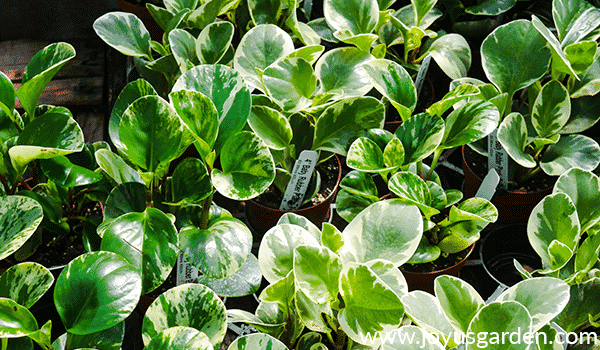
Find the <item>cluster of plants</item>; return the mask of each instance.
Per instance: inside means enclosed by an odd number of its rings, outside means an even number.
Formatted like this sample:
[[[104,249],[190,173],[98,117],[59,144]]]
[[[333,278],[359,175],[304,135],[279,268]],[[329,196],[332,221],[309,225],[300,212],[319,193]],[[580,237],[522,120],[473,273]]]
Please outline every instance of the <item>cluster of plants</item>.
[[[244,322],[260,332],[236,339],[228,349],[331,349],[480,348],[457,334],[525,331],[546,333],[551,340],[559,333],[599,325],[599,178],[591,172],[600,164],[600,148],[595,140],[580,134],[598,121],[600,9],[584,0],[553,0],[551,15],[514,20],[497,27],[484,39],[480,49],[484,77],[468,77],[472,56],[468,41],[442,24],[471,16],[482,16],[486,23],[465,23],[463,27],[482,28],[517,6],[512,2],[479,1],[467,4],[457,1],[413,0],[407,6],[392,0],[323,0],[321,18],[310,1],[164,0],[164,6],[145,5],[164,33],[160,42],[153,41],[140,19],[130,13],[110,12],[97,19],[93,27],[102,40],[125,55],[132,56],[141,78],[126,85],[118,96],[108,122],[108,141],[87,145],[80,127],[66,107],[37,105],[42,92],[60,68],[76,55],[70,44],[52,43],[30,59],[18,90],[4,73],[0,73],[0,258],[12,265],[0,274],[0,349],[25,349],[120,349],[125,339],[125,325],[144,299],[154,300],[144,313],[141,334],[146,349],[220,349],[230,322]],[[484,198],[464,198],[459,190],[443,188],[436,166],[444,151],[467,145],[485,156],[496,138],[512,161],[508,181],[518,186],[542,172],[558,178],[553,192],[534,209],[528,224],[528,236],[544,267],[532,273],[515,262],[524,279],[487,305],[473,287],[458,278],[443,276],[435,279],[435,295],[409,289],[401,269],[460,253],[473,246],[486,226],[498,218],[496,206]],[[268,191],[285,192],[295,163],[303,151],[317,152],[319,163],[340,155],[350,170],[341,182],[336,204],[338,214],[349,223],[343,230],[325,222],[321,228],[297,214],[286,213],[261,239],[257,257],[251,252],[254,236],[246,224],[213,202],[216,193],[236,201],[249,201]],[[76,238],[84,250],[68,260],[57,278],[33,258],[44,242],[63,236]],[[452,81],[446,93],[432,104],[418,109],[421,79],[431,59]],[[51,299],[66,333],[53,340],[51,321],[40,327],[31,309],[53,287]],[[268,282],[260,294],[257,311],[227,310],[221,298],[256,294],[263,279]],[[176,283],[168,281],[178,263],[192,265],[195,271]],[[303,202],[308,204],[319,192],[321,180],[316,171]],[[391,110],[403,121],[393,133],[382,129]],[[400,344],[401,334],[428,340],[427,344]],[[380,178],[389,197],[382,198],[374,179]],[[15,109],[18,96],[24,113]],[[554,349],[538,342],[537,349]]]

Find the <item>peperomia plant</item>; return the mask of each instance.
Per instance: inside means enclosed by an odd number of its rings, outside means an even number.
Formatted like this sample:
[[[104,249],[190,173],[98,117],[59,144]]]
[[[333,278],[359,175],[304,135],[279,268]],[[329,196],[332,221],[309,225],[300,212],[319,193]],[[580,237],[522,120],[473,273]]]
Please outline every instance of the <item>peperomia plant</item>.
[[[189,70],[178,79],[167,101],[159,96],[145,80],[135,81],[126,86],[116,102],[109,126],[109,134],[120,155],[103,150],[96,151],[96,158],[102,169],[116,184],[107,201],[104,221],[99,231],[103,238],[101,248],[126,255],[131,264],[143,270],[143,292],[148,293],[161,284],[168,276],[175,263],[178,251],[182,251],[190,262],[207,278],[220,279],[231,276],[248,261],[243,278],[254,281],[259,273],[256,259],[249,259],[253,236],[246,226],[227,212],[211,205],[215,190],[227,197],[238,200],[245,200],[257,196],[271,184],[275,175],[274,162],[266,145],[254,134],[242,130],[250,111],[250,94],[240,76],[229,67],[218,65],[201,65]],[[183,158],[169,174],[170,163],[182,154],[192,143],[200,156]],[[240,291],[244,295],[258,288],[259,281],[248,290]],[[159,251],[158,255],[145,253]]]
[[[336,200],[336,205],[339,215],[349,222],[365,208],[373,203],[380,201],[376,184],[369,174],[379,174],[386,184],[391,193],[405,203],[415,205],[420,209],[425,223],[425,234],[415,255],[410,259],[409,263],[422,263],[434,261],[443,253],[445,255],[462,251],[479,239],[480,232],[487,224],[496,220],[498,211],[489,201],[479,198],[468,199],[460,203],[463,194],[457,190],[444,190],[434,168],[444,149],[460,146],[486,136],[496,128],[499,116],[497,108],[490,102],[477,101],[469,102],[461,105],[446,115],[446,111],[453,105],[480,92],[477,88],[471,85],[463,85],[452,90],[440,101],[431,106],[426,113],[414,115],[403,122],[393,135],[383,130],[372,130],[367,136],[356,139],[348,150],[347,165],[352,169],[341,182],[341,188]],[[423,160],[433,154],[433,159],[427,172]],[[440,212],[448,217],[439,217]]]
[[[289,213],[283,215],[277,225],[266,233],[259,248],[259,264],[263,275],[270,284],[260,295],[261,302],[254,314],[239,310],[228,310],[228,317],[231,322],[245,322],[278,339],[292,350],[303,344],[308,348],[349,349],[355,344],[364,344],[367,334],[395,329],[403,323],[405,309],[399,299],[409,291],[403,276],[398,268],[412,256],[418,245],[422,235],[423,222],[416,206],[402,204],[398,199],[375,203],[364,210],[341,232],[332,225],[325,223],[322,231],[303,217]]]
[[[133,14],[121,12],[110,12],[98,18],[93,25],[97,35],[109,45],[125,55],[134,57],[137,69],[141,76],[151,83],[162,97],[167,97],[178,77],[194,66],[201,64],[226,64],[232,60],[234,50],[232,43],[234,32],[234,26],[230,21],[217,21],[217,16],[224,14],[234,5],[235,1],[223,1],[217,0],[205,2],[173,0],[165,2],[166,9],[150,4],[146,5],[151,15],[165,32],[161,42],[152,41],[149,33],[140,19]],[[119,32],[113,29],[120,28]]]
[[[600,213],[596,204],[600,196],[600,179],[593,173],[574,167],[560,176],[555,185],[552,194],[547,196],[534,208],[528,221],[527,232],[530,243],[542,260],[542,269],[529,273],[515,260],[515,264],[525,278],[540,275],[552,276],[564,280],[571,288],[571,299],[563,312],[557,317],[556,322],[568,332],[582,330],[591,324],[596,325],[600,317],[600,307],[593,301],[600,293],[599,261],[600,243]]]
[[[591,127],[600,118],[593,111],[599,100],[597,82],[599,78],[597,46],[600,10],[583,0],[555,0],[551,6],[557,36],[534,15],[531,20],[516,20],[499,27],[484,40],[481,47],[483,70],[493,85],[478,82],[485,87],[484,99],[493,99],[499,108],[502,118],[497,137],[508,155],[518,166],[503,173],[499,171],[504,185],[511,183],[518,188],[528,179],[542,170],[550,176],[558,176],[570,167],[579,167],[591,171],[600,163],[600,151],[597,143],[588,137],[575,134]],[[486,155],[485,146],[475,148]]]
[[[550,323],[566,306],[570,296],[568,285],[557,278],[543,277],[522,281],[506,290],[494,301],[486,305],[482,298],[472,286],[456,277],[448,276],[438,276],[435,281],[435,296],[421,291],[413,291],[403,296],[401,300],[410,319],[424,331],[431,335],[431,339],[437,340],[446,348],[453,348],[460,344],[467,350],[492,347],[496,348],[529,349],[532,345],[542,349],[552,349],[557,340],[557,330],[551,327]],[[401,340],[381,333],[381,337],[392,341],[383,344],[383,349],[398,349]],[[506,337],[502,338],[504,334],[512,336],[510,340]]]

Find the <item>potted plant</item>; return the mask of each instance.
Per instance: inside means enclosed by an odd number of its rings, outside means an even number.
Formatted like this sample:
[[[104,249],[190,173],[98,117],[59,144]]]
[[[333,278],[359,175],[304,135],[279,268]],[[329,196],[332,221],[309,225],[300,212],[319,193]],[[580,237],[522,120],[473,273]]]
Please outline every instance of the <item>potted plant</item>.
[[[511,200],[510,196],[496,197],[494,201],[500,208],[500,220],[524,221],[532,208],[545,194],[549,193],[552,179],[573,166],[591,170],[595,168],[600,160],[598,145],[595,141],[578,133],[592,126],[599,119],[589,111],[590,106],[596,105],[597,91],[591,82],[597,78],[596,35],[592,29],[598,27],[594,19],[599,10],[584,1],[557,1],[553,2],[553,12],[558,38],[534,15],[531,21],[517,20],[498,27],[484,41],[481,47],[482,63],[487,77],[493,84],[477,83],[487,90],[485,99],[493,99],[501,112],[501,123],[498,129],[497,142],[490,138],[490,145],[470,144],[474,150],[488,156],[489,168],[494,164],[501,178],[502,188],[508,188],[510,195],[520,196],[523,191],[545,190],[531,199],[519,198],[520,203],[528,203],[523,206]],[[471,196],[478,185],[473,182],[472,159],[468,158],[463,165],[467,178],[466,195]],[[523,54],[535,52],[535,59],[523,60]],[[535,188],[534,184],[547,183],[543,188]],[[507,211],[511,205],[515,211],[511,213]],[[545,181],[543,174],[552,177]],[[496,153],[497,148],[505,150]]]
[[[460,202],[463,194],[458,190],[444,190],[434,169],[444,149],[456,147],[484,137],[495,129],[498,121],[498,111],[491,102],[473,101],[461,105],[446,115],[446,111],[453,105],[479,92],[475,86],[463,85],[452,90],[445,98],[431,106],[426,113],[414,115],[401,124],[393,135],[387,132],[373,130],[371,134],[357,139],[348,150],[347,165],[353,170],[344,177],[336,201],[338,214],[347,221],[351,220],[366,207],[373,203],[380,201],[377,186],[370,174],[378,174],[385,184],[384,188],[402,201],[418,206],[422,213],[426,232],[414,257],[409,260],[408,264],[425,264],[432,272],[426,280],[419,281],[420,287],[432,292],[436,272],[459,262],[464,256],[444,267],[436,266],[435,261],[448,256],[462,251],[466,253],[479,238],[480,232],[488,223],[496,221],[497,213],[495,207],[487,200],[479,198]],[[433,158],[430,165],[423,164],[423,160],[433,153]],[[409,273],[411,265],[404,265],[403,270]],[[412,276],[408,280],[427,275],[420,274]]]
[[[107,146],[102,142],[85,146],[83,132],[68,109],[56,106],[38,105],[38,100],[49,82],[62,66],[75,56],[74,48],[68,43],[54,43],[39,51],[28,63],[23,74],[23,83],[16,91],[12,83],[4,73],[0,73],[0,83],[2,91],[0,103],[0,117],[2,121],[2,159],[0,169],[0,181],[2,185],[2,196],[26,196],[36,200],[43,210],[44,219],[38,229],[29,231],[19,244],[20,250],[9,249],[15,253],[13,262],[26,259],[41,245],[47,250],[54,244],[58,246],[43,255],[39,251],[36,259],[49,267],[63,264],[84,251],[81,239],[87,241],[87,233],[99,224],[93,214],[100,216],[99,202],[106,198],[107,192],[102,176],[95,172],[97,166],[91,155],[92,150]],[[15,97],[19,98],[25,112],[22,116],[15,108]],[[8,228],[11,221],[20,219],[13,216],[5,223]],[[68,256],[61,262],[59,257],[68,251]],[[32,207],[21,200],[22,205]]]
[[[322,231],[303,217],[290,213],[283,215],[278,224],[266,233],[259,248],[259,264],[264,277],[270,283],[260,295],[261,302],[255,314],[240,310],[228,310],[229,322],[245,322],[278,339],[291,349],[303,344],[318,348],[345,349],[365,343],[365,334],[395,329],[403,323],[404,313],[400,298],[408,292],[405,280],[397,267],[407,261],[417,248],[422,234],[423,222],[416,206],[403,204],[396,199],[375,203],[363,211],[342,231],[325,222]],[[390,216],[398,220],[389,220]]]
[[[524,278],[535,276],[550,276],[559,278],[569,285],[571,297],[563,312],[555,318],[555,322],[568,332],[578,332],[592,325],[597,327],[600,316],[600,309],[594,299],[600,289],[600,281],[597,267],[600,242],[597,232],[600,213],[595,204],[600,194],[600,179],[593,173],[578,168],[574,168],[559,176],[551,194],[545,197],[533,210],[527,224],[527,236],[533,248],[542,261],[542,268],[531,272],[526,271],[516,259],[515,266]]]
[[[547,347],[556,343],[558,331],[549,324],[567,305],[570,296],[567,284],[557,278],[543,277],[522,281],[502,293],[497,299],[486,304],[474,288],[464,281],[452,276],[439,276],[435,282],[435,295],[418,291],[409,292],[401,299],[410,318],[433,342],[439,342],[437,349],[453,348],[461,344],[467,349],[508,346],[518,349],[527,349],[532,346]],[[388,339],[389,343],[385,342],[382,349],[396,349],[402,339],[381,333],[380,338]],[[511,339],[500,339],[505,335],[510,335]]]

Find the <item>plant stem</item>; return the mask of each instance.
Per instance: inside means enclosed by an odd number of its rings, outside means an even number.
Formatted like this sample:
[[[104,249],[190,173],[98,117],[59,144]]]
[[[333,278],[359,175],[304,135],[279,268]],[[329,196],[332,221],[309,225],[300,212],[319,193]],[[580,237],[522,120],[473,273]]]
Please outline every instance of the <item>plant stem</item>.
[[[2,338],[2,350],[7,350],[8,348],[8,338]]]
[[[214,194],[214,189],[213,192],[206,198],[202,201],[202,212],[201,214],[199,228],[204,230],[208,228],[208,225],[210,217],[210,210]]]
[[[519,183],[523,183],[531,178],[537,174],[541,170],[541,166],[537,165],[539,166],[533,168],[528,171],[519,179]]]
[[[425,181],[429,180],[429,179],[433,173],[433,172],[438,161],[443,152],[443,149],[439,148],[437,148],[434,152],[434,156],[428,172],[424,179]]]
[[[423,166],[422,161],[418,161],[417,164],[417,175],[422,178],[424,177],[423,174]]]
[[[69,350],[72,349],[73,336],[75,335],[71,334],[73,333],[67,332],[65,348],[65,350]]]

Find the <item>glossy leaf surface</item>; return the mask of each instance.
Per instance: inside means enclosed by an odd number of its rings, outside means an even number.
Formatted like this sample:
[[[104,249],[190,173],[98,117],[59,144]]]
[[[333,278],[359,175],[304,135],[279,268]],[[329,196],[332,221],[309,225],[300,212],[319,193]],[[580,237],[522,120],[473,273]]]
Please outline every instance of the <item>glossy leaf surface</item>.
[[[145,349],[152,350],[159,350],[163,349],[176,350],[212,350],[214,349],[208,337],[203,333],[193,328],[182,326],[177,326],[175,327],[167,328],[152,338]]]
[[[0,297],[11,299],[24,307],[29,308],[35,304],[50,288],[54,281],[54,277],[48,269],[38,263],[32,262],[23,262],[11,267],[0,276]]]
[[[586,170],[594,170],[600,163],[600,147],[596,141],[586,136],[577,134],[564,136],[555,144],[550,146],[542,158],[541,167],[548,175],[558,176],[573,167],[577,167]]]
[[[412,79],[404,67],[393,61],[382,59],[373,60],[363,66],[375,88],[384,96],[390,100],[390,102],[396,109],[400,115],[402,120],[408,119],[416,107],[417,99],[416,89]]]
[[[281,342],[275,338],[267,334],[257,333],[259,334],[252,334],[246,335],[236,339],[230,346],[227,350],[287,350],[288,348]]]
[[[33,234],[43,219],[43,210],[40,204],[35,200],[28,197],[13,195],[13,196],[0,197],[0,259],[4,259],[19,249]]]
[[[129,56],[134,56],[143,57],[147,59],[151,59],[150,36],[142,21],[134,14],[122,12],[109,12],[95,20],[93,27],[98,36],[104,40],[109,45],[118,51]]]
[[[571,199],[576,208],[577,213],[581,227],[581,232],[585,232],[600,220],[600,208],[596,205],[600,200],[600,178],[591,172],[582,170],[578,168],[572,168],[559,177],[554,186],[553,193],[566,193]]]
[[[317,62],[315,66],[315,73],[321,83],[321,88],[320,93],[330,93],[346,97],[365,95],[372,87],[372,85],[366,72],[363,68],[364,64],[374,58],[370,54],[354,47],[344,47],[327,51]]]

